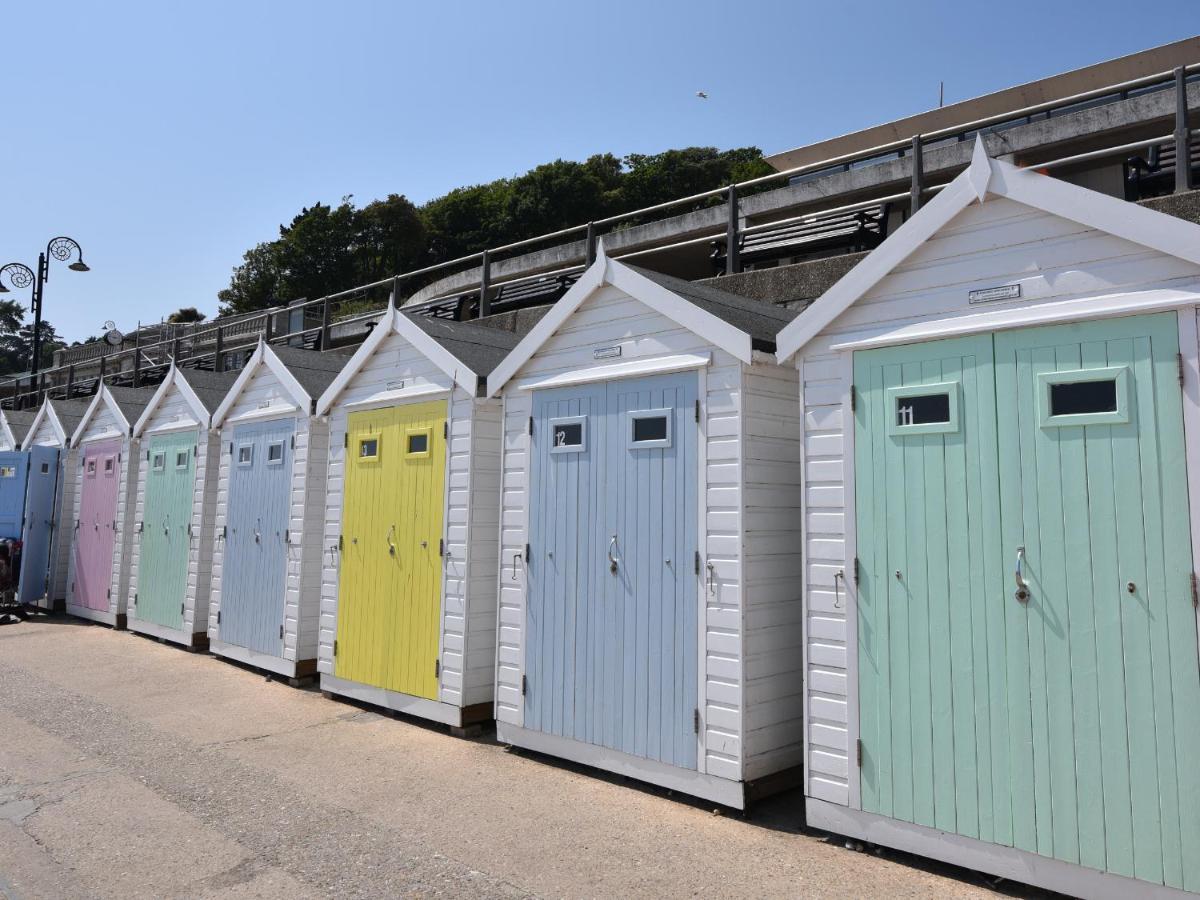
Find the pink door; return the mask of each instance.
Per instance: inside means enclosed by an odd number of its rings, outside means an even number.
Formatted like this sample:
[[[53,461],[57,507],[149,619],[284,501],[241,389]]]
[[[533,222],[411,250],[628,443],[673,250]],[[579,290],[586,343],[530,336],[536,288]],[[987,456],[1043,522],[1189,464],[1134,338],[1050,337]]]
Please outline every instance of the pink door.
[[[83,468],[79,519],[75,524],[76,541],[75,604],[90,609],[105,610],[109,608],[109,588],[113,568],[116,527],[120,441],[107,441],[83,446]]]

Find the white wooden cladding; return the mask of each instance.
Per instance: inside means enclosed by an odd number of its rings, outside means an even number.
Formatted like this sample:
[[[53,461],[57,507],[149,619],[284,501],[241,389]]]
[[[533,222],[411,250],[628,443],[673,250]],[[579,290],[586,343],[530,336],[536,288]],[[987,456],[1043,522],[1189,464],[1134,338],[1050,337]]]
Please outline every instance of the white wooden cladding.
[[[847,340],[889,332],[903,325],[931,322],[950,329],[981,313],[1041,306],[1052,302],[1155,289],[1192,287],[1200,273],[1199,266],[1006,198],[990,196],[985,203],[969,205],[811,340],[798,355],[804,423],[804,493],[808,531],[805,539],[807,718],[807,794],[840,805],[857,806],[857,785],[849,749],[857,736],[853,678],[854,604],[846,595],[854,580],[837,581],[836,574],[851,565],[853,553],[849,505],[852,499],[852,423],[849,419],[850,353],[831,350]],[[967,294],[974,288],[1020,283],[1022,299],[971,306]]]
[[[324,524],[324,498],[328,460],[328,422],[309,416],[307,409],[297,410],[292,394],[268,366],[262,364],[233,401],[214,440],[219,443],[212,553],[212,583],[208,627],[210,640],[219,640],[218,614],[221,607],[225,544],[222,534],[227,523],[231,461],[229,444],[240,420],[262,421],[273,417],[271,409],[295,422],[294,445],[286,455],[291,464],[288,527],[290,540],[288,548],[283,626],[283,658],[292,661],[313,660],[317,656]]]
[[[130,572],[130,535],[137,467],[138,441],[129,438],[127,424],[116,417],[107,403],[101,403],[90,418],[77,443],[77,452],[90,442],[116,438],[122,441],[117,475],[118,479],[116,517],[118,525],[114,550],[114,562],[109,585],[109,614],[113,616],[124,612]],[[74,481],[73,496],[69,517],[64,514],[62,528],[74,533],[74,524],[80,517],[83,466],[77,455],[75,467],[67,472],[67,477]],[[69,543],[66,598],[69,605],[74,605],[76,556],[72,539]]]
[[[801,548],[799,434],[795,372],[772,365],[748,366],[613,286],[597,289],[522,368],[504,390],[504,452],[501,504],[500,598],[496,718],[522,727],[521,677],[523,673],[526,573],[523,561],[527,536],[528,428],[532,395],[519,385],[592,367],[594,347],[620,345],[623,361],[689,354],[711,354],[712,362],[700,375],[703,474],[700,529],[702,562],[714,565],[713,592],[706,591],[699,642],[702,743],[699,771],[733,780],[752,779],[800,762],[802,750],[802,637],[799,598],[799,552]]]
[[[156,407],[151,412],[139,434],[143,446],[157,432],[176,432],[190,428],[196,435],[195,476],[191,520],[192,538],[189,546],[187,584],[182,632],[187,636],[208,630],[209,600],[212,566],[213,527],[215,508],[214,472],[218,465],[218,442],[210,437],[206,422],[195,424],[194,412],[176,385],[172,384]],[[136,617],[136,608],[133,604],[138,587],[141,541],[137,533],[137,523],[143,521],[145,504],[145,490],[149,464],[144,450],[138,453],[132,523],[129,583],[126,596],[131,618]]]
[[[443,390],[450,397],[449,454],[447,473],[446,523],[439,701],[463,707],[492,701],[496,622],[500,404],[497,400],[479,401],[454,384],[450,377],[398,334],[390,334],[346,386],[329,412],[327,493],[323,504],[318,671],[333,675],[333,642],[336,636],[338,581],[338,541],[341,530],[345,457],[344,438],[349,407],[390,406],[403,401],[404,394],[427,401]]]

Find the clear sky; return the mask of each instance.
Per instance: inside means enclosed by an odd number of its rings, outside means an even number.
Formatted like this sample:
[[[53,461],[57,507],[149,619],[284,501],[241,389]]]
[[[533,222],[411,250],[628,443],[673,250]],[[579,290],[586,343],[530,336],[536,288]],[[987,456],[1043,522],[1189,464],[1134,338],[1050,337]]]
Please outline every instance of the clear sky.
[[[582,159],[595,152],[653,152],[687,145],[760,146],[767,154],[935,107],[941,79],[951,102],[1179,39],[1200,30],[1195,0],[1164,0],[1144,8],[1115,0],[975,3],[934,0],[844,3],[676,0],[428,2],[202,0],[191,2],[55,2],[9,2],[0,21],[0,94],[5,102],[0,159],[0,264],[17,259],[31,266],[49,238],[64,233],[80,241],[92,272],[79,275],[55,263],[46,292],[46,315],[69,340],[98,333],[107,318],[126,329],[188,305],[214,314],[217,294],[247,247],[272,237],[303,206],[353,195],[358,204],[398,191],[418,203],[458,186],[511,175],[556,158]]]

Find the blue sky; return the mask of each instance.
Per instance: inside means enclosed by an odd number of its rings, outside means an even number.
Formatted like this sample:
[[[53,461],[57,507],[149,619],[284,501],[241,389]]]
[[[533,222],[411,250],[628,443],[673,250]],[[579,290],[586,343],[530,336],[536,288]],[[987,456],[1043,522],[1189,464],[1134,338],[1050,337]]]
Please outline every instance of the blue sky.
[[[3,20],[4,141],[0,144],[0,260],[32,263],[49,237],[64,233],[79,239],[93,272],[79,275],[55,264],[46,291],[46,316],[71,340],[97,333],[109,317],[125,329],[187,305],[215,313],[216,295],[247,247],[272,237],[303,206],[353,195],[358,204],[397,191],[418,203],[454,187],[514,174],[556,157],[580,159],[596,152],[651,152],[685,145],[759,146],[768,154],[937,106],[938,80],[945,79],[947,103],[1185,37],[1197,23],[1194,0],[1162,0],[1147,14],[1131,14],[1128,2],[1093,0],[1082,17],[1078,2],[774,2],[567,2],[279,2],[7,3]]]

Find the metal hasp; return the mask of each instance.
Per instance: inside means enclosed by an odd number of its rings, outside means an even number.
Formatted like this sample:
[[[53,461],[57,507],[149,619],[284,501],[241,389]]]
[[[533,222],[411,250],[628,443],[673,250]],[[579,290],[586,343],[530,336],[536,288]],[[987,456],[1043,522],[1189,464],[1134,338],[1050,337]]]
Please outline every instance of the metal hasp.
[[[728,189],[728,213],[726,245],[725,274],[737,274],[740,270],[739,219],[738,189],[736,184],[731,184]]]
[[[32,336],[30,370],[31,376],[39,373],[39,361],[42,342],[42,318],[44,286],[49,276],[49,257],[65,262],[75,256],[76,260],[67,267],[73,271],[84,272],[91,270],[83,260],[81,247],[73,238],[60,236],[49,241],[45,251],[39,255],[36,273],[21,263],[9,263],[0,268],[0,275],[8,274],[10,283],[15,287],[22,288],[33,285],[31,308],[34,318]],[[10,291],[0,278],[0,294]]]
[[[1023,577],[1023,565],[1025,553],[1025,547],[1021,546],[1017,548],[1016,562],[1014,573],[1015,582],[1017,587],[1014,598],[1021,602],[1026,602],[1029,598],[1029,593],[1028,586]]]
[[[910,218],[921,208],[921,195],[924,186],[922,140],[921,135],[914,135],[911,144],[911,176],[910,199]]]
[[[1175,176],[1175,193],[1190,191],[1191,178],[1190,137],[1187,94],[1186,71],[1184,67],[1177,67],[1174,72],[1176,101],[1176,109],[1174,139],[1176,153]]]

